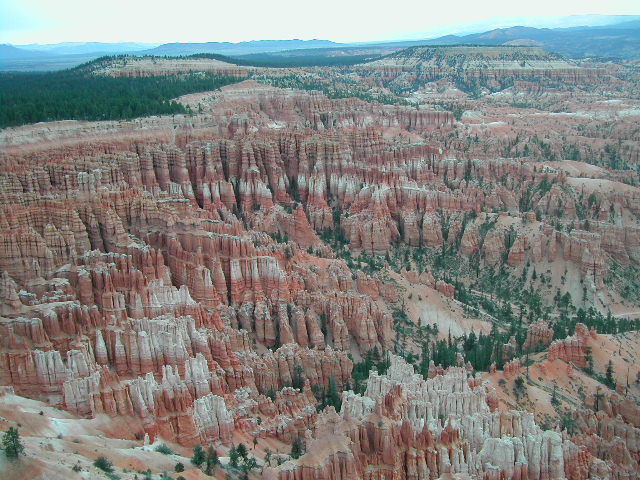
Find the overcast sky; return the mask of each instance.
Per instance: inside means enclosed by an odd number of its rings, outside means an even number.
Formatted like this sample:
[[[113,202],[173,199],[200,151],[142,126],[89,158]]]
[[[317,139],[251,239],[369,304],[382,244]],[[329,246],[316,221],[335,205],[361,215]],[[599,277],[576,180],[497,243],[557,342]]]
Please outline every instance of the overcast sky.
[[[394,0],[383,2],[372,0],[325,0],[314,2],[298,0],[175,0],[171,2],[152,0],[0,0],[0,44],[53,43],[69,41],[93,41],[108,42],[129,41],[159,43],[174,42],[238,41],[268,39],[317,38],[343,42],[417,38],[426,32],[449,33],[444,27],[481,22],[499,17],[528,17],[594,14],[640,14],[640,0],[539,0],[532,2],[508,0],[443,1],[415,0]]]

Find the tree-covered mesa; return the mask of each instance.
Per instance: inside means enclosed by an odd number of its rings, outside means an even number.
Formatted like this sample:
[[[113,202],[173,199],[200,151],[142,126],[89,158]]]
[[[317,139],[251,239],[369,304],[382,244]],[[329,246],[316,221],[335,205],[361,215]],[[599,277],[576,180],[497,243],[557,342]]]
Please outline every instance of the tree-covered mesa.
[[[89,74],[80,69],[73,69],[60,72],[44,73],[0,73],[0,128],[38,122],[60,120],[105,120],[128,119],[157,114],[189,113],[188,108],[172,99],[190,93],[214,90],[240,80],[233,77],[199,73],[179,75],[135,78],[98,76]]]

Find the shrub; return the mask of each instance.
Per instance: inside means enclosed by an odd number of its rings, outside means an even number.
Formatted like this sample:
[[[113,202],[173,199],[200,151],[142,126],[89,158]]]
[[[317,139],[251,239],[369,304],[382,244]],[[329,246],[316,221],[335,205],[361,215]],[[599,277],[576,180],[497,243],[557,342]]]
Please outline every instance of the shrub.
[[[526,393],[526,388],[524,380],[521,376],[520,376],[515,379],[513,390],[517,400],[519,401],[521,396],[524,396]]]
[[[155,451],[165,455],[171,455],[175,453],[171,448],[166,445],[167,444],[162,443],[155,448]]]
[[[174,467],[175,472],[179,473],[184,471],[185,469],[184,464],[179,462],[177,464],[176,462],[175,469]]]
[[[100,456],[94,461],[93,465],[99,469],[104,471],[108,473],[113,472],[113,466],[112,462],[107,459],[106,457]]]

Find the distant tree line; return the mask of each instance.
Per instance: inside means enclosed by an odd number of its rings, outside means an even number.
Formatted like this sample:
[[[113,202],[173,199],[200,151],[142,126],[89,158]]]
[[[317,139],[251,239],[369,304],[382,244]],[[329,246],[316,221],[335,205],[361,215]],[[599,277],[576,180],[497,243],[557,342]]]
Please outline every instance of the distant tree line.
[[[240,80],[232,77],[198,73],[175,76],[162,76],[135,78],[89,75],[78,69],[46,73],[0,73],[0,128],[45,121],[64,120],[106,120],[127,119],[156,114],[190,113],[187,107],[171,99],[190,93],[213,90]]]
[[[314,51],[304,50],[300,50],[293,52],[245,54],[231,57],[223,55],[211,53],[201,53],[176,58],[192,58],[214,59],[241,66],[263,67],[270,68],[286,68],[326,66],[331,67],[344,67],[373,61],[382,57],[382,54],[361,54],[331,55],[331,52],[318,51],[314,49]],[[175,58],[177,57],[165,57],[168,58]]]

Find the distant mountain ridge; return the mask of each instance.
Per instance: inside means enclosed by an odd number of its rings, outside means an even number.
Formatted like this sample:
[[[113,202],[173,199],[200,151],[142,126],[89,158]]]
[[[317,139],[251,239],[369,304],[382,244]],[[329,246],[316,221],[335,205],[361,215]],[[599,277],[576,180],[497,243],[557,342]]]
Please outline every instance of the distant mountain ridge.
[[[85,54],[96,53],[125,53],[141,51],[156,47],[159,44],[149,43],[127,42],[106,43],[100,42],[66,42],[57,44],[40,44],[14,45],[14,47],[24,50],[41,52],[50,54],[65,55]]]
[[[56,70],[72,67],[104,55],[121,54],[163,56],[184,56],[196,54],[218,54],[233,57],[264,54],[274,56],[302,56],[294,52],[317,52],[328,57],[343,55],[351,49],[359,49],[361,53],[383,55],[403,47],[438,45],[484,45],[491,46],[508,45],[539,46],[551,52],[578,59],[590,57],[621,58],[640,58],[640,20],[636,17],[629,17],[635,19],[615,24],[564,28],[539,28],[524,26],[514,26],[465,35],[447,35],[436,38],[416,40],[344,44],[322,39],[304,40],[260,40],[241,42],[170,43],[159,45],[130,42],[114,43],[87,42],[46,45],[0,45],[0,71],[15,70],[31,71],[36,70]]]
[[[471,45],[487,45],[524,44],[538,45],[549,51],[573,58],[600,57],[635,58],[640,57],[640,20],[635,20],[614,25],[590,27],[576,27],[559,29],[537,28],[521,26],[496,29],[486,32],[462,36],[450,35],[420,42],[424,45],[444,45],[448,44]]]
[[[187,55],[205,53],[214,53],[228,55],[241,55],[302,49],[323,48],[327,48],[342,45],[328,40],[304,40],[295,39],[291,40],[266,40],[248,41],[236,43],[224,42],[188,43],[172,43],[164,44],[154,48],[139,52],[137,54],[160,55],[166,55],[170,56],[181,55]]]
[[[10,45],[4,44],[0,44],[0,61],[4,60],[8,60],[24,58],[41,58],[47,54],[43,52],[24,50],[20,48]]]

